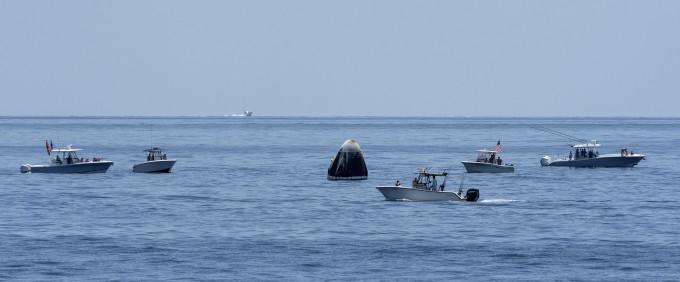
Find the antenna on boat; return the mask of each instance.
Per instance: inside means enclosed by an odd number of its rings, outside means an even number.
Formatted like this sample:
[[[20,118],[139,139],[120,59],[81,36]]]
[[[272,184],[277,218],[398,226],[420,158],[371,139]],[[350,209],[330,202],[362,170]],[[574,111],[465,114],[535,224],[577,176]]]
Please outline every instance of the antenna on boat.
[[[151,146],[149,147],[153,149],[153,123],[151,123],[150,130],[150,138],[151,144],[150,144]]]

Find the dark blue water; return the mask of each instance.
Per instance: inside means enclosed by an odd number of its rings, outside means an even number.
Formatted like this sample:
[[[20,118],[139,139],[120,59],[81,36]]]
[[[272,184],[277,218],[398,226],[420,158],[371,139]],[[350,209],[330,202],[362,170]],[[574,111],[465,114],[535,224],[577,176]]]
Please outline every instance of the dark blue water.
[[[291,280],[391,280],[398,279],[429,280],[680,280],[680,153],[680,119],[592,118],[517,119],[495,118],[215,118],[0,118],[0,280],[222,280],[226,279]],[[415,167],[451,168],[450,189],[456,189],[464,170],[459,161],[475,159],[475,149],[492,148],[500,138],[505,162],[517,166],[514,175],[467,174],[465,188],[480,188],[480,202],[387,202],[374,186],[410,181]],[[637,167],[585,169],[539,166],[542,155],[568,154],[567,141],[531,128],[532,123],[603,143],[599,153],[616,153],[623,147],[648,156]],[[116,162],[106,174],[80,175],[19,174],[19,165],[47,163],[44,141],[51,138],[56,145],[73,144],[73,148],[83,148],[82,157],[101,157]],[[369,171],[368,181],[326,181],[326,169],[341,144],[351,137],[362,147]],[[142,150],[152,144],[165,148],[169,157],[179,159],[171,174],[132,174],[132,164],[146,160]]]

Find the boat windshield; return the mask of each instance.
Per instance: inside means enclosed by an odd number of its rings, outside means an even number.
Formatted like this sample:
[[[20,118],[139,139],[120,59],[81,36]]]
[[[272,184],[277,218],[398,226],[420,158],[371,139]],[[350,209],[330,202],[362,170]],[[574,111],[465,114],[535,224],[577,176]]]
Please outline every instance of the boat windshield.
[[[438,190],[439,188],[436,176],[446,177],[448,173],[447,171],[441,172],[432,172],[428,169],[419,168],[418,170],[413,173],[417,174],[412,183],[412,187],[419,189],[430,190]]]

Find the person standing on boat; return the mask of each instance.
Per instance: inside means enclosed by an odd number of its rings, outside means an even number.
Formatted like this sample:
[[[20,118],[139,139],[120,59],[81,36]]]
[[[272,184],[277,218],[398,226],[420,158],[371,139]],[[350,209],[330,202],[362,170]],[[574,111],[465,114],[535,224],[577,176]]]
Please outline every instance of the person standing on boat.
[[[432,184],[430,188],[432,189],[430,190],[437,191],[437,185],[436,176],[433,175]]]
[[[418,177],[414,177],[414,180],[412,182],[412,187],[416,188],[418,183],[417,178]]]

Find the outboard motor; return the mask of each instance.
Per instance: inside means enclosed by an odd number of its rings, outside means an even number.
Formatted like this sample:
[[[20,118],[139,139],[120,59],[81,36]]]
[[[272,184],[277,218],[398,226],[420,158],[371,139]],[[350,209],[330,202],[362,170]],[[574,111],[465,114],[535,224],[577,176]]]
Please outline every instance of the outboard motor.
[[[549,156],[545,156],[541,158],[540,163],[543,166],[548,166],[551,162],[551,158]]]
[[[468,189],[466,193],[466,200],[470,202],[475,202],[478,200],[479,196],[479,191],[480,190],[472,188],[474,189]]]
[[[22,173],[30,173],[31,171],[31,166],[29,164],[25,164],[20,167],[21,174]]]

